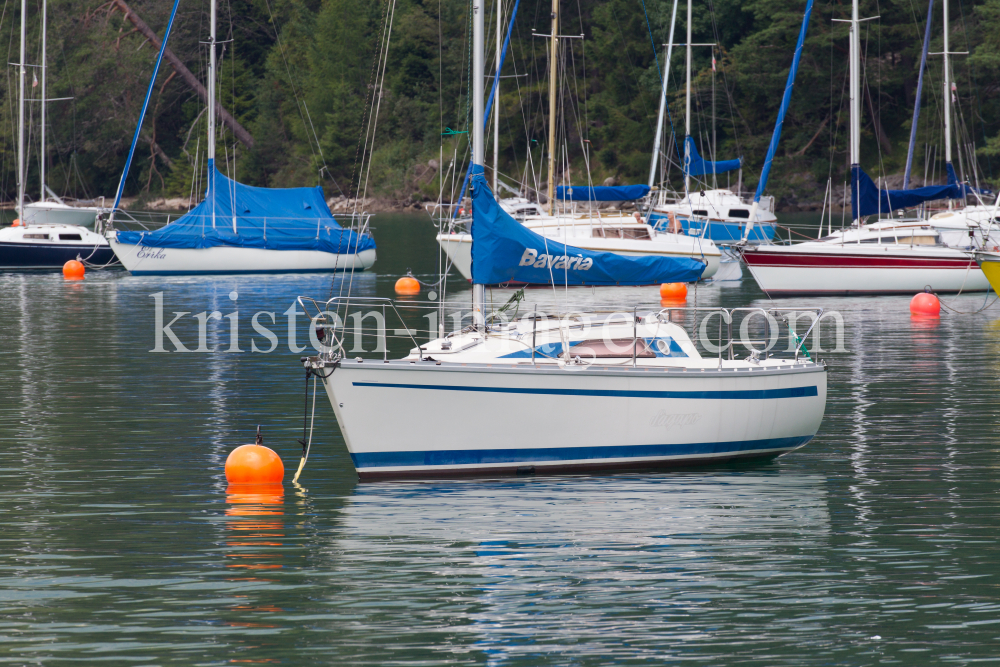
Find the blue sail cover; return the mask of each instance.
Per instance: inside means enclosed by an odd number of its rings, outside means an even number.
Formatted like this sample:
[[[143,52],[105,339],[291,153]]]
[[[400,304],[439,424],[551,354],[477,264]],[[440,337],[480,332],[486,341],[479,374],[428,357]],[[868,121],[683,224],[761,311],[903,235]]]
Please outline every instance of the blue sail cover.
[[[705,269],[706,262],[688,257],[650,256],[628,257],[606,252],[596,252],[565,245],[534,233],[516,221],[497,204],[479,165],[475,165],[472,174],[473,202],[472,237],[472,283],[488,285],[510,283],[611,286],[616,285],[648,285],[669,282],[692,282],[698,280]]]
[[[719,161],[713,162],[704,160],[698,153],[693,139],[690,135],[685,138],[685,157],[684,174],[692,176],[699,176],[709,174],[717,174],[739,169],[742,163],[742,158],[731,160]]]
[[[639,199],[646,196],[652,190],[648,185],[638,185],[612,186],[557,186],[556,191],[556,198],[561,200],[574,201],[626,201]]]
[[[949,184],[902,190],[880,190],[872,180],[856,163],[851,169],[852,219],[880,213],[887,214],[894,210],[914,207],[924,202],[945,199],[961,199],[978,190],[968,185],[959,183],[951,163],[945,163]],[[987,194],[988,190],[981,193]]]
[[[315,250],[339,254],[355,254],[376,246],[373,238],[343,228],[337,223],[326,204],[321,187],[308,187],[281,189],[252,187],[233,181],[218,171],[210,160],[209,167],[209,185],[204,201],[172,223],[151,232],[119,231],[117,237],[120,243],[165,248],[205,248],[224,246],[278,250]]]

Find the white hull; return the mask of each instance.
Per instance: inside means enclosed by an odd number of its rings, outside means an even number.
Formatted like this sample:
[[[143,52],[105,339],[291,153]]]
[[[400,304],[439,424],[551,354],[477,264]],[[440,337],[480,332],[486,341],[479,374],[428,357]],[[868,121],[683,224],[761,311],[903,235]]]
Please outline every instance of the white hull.
[[[112,248],[126,269],[137,275],[194,274],[275,273],[334,272],[369,269],[376,260],[376,249],[368,249],[356,254],[336,254],[318,251],[277,250],[220,246],[199,249],[181,248],[155,248],[118,243],[113,234],[109,239]]]
[[[565,243],[571,246],[598,252],[611,252],[624,256],[644,256],[655,255],[687,257],[705,260],[707,264],[701,278],[706,279],[713,277],[719,270],[721,255],[717,247],[707,241],[704,255],[698,252],[694,245],[687,247],[680,245],[660,243],[656,240],[633,240],[589,238],[566,238]],[[466,280],[472,280],[472,236],[466,233],[450,234],[437,234],[437,240],[452,264]],[[564,238],[553,239],[563,244]],[[695,245],[700,239],[693,239]],[[657,235],[658,239],[666,235]]]
[[[513,472],[574,470],[669,466],[782,454],[804,445],[817,432],[825,409],[826,379],[824,367],[813,364],[789,369],[708,369],[695,373],[679,368],[656,371],[600,367],[571,371],[554,368],[502,368],[472,364],[458,369],[429,362],[344,360],[324,383],[360,478]],[[386,406],[392,406],[392,419],[385,419]],[[428,414],[443,417],[428,423]]]
[[[762,290],[770,296],[815,295],[914,294],[928,287],[933,291],[947,293],[984,291],[989,289],[989,283],[971,254],[954,249],[932,246],[837,244],[811,242],[790,246],[762,246],[745,250],[743,256],[748,268]]]
[[[93,228],[99,209],[95,207],[75,207],[55,202],[37,202],[24,205],[24,222],[28,225],[58,224],[87,227]]]

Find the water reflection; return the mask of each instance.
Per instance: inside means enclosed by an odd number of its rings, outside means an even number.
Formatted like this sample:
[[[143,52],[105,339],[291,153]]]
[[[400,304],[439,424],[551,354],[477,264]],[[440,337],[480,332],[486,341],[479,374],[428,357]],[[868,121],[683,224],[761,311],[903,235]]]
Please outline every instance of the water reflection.
[[[630,638],[614,652],[620,660],[644,657],[651,646],[667,647],[678,639],[680,618],[722,605],[754,608],[755,585],[783,588],[810,562],[805,553],[822,547],[830,536],[830,515],[822,476],[747,471],[739,473],[553,478],[518,481],[359,485],[340,512],[338,536],[329,548],[339,555],[338,570],[349,583],[350,596],[360,607],[382,598],[393,581],[409,583],[391,611],[383,606],[380,624],[407,623],[434,624],[434,618],[459,604],[462,615],[450,618],[451,629],[494,663],[556,648],[581,657],[599,647],[607,652],[616,636]]]
[[[242,484],[228,486],[227,491],[225,516],[232,518],[225,522],[225,529],[231,533],[225,545],[233,549],[225,557],[233,561],[226,564],[227,568],[254,570],[280,569],[284,566],[276,561],[281,558],[280,553],[268,553],[270,547],[280,547],[285,544],[280,540],[285,537],[283,517],[284,513],[284,490],[282,484]]]

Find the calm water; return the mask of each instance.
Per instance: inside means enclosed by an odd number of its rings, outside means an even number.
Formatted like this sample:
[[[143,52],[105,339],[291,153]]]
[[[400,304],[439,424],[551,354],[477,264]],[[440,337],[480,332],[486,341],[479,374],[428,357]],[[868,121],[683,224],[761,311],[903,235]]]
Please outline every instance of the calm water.
[[[911,321],[905,298],[825,299],[814,302],[845,313],[847,352],[821,354],[830,364],[830,401],[819,437],[801,451],[769,463],[696,469],[673,473],[378,484],[358,484],[330,408],[320,396],[316,440],[300,486],[285,484],[283,494],[228,494],[222,466],[230,449],[252,440],[257,425],[291,471],[297,466],[302,425],[303,373],[288,345],[286,311],[297,294],[326,296],[342,287],[328,276],[159,279],[104,272],[71,284],[54,275],[2,275],[0,283],[0,662],[14,664],[406,664],[584,665],[686,663],[760,665],[966,664],[1000,659],[1000,448],[995,407],[1000,369],[1000,305],[977,315],[946,314],[937,322]],[[355,293],[389,295],[394,281],[408,267],[430,278],[437,260],[429,222],[421,217],[379,216],[377,272],[353,278]],[[165,312],[239,311],[238,352],[230,352],[230,320],[208,320],[205,343],[214,353],[154,353],[154,294],[161,292]],[[532,290],[528,301],[556,306],[629,299],[655,304],[655,288],[607,292]],[[767,304],[753,283],[698,288],[699,305]],[[268,348],[249,321],[257,310],[275,312],[280,348],[269,355],[249,351],[251,343]],[[189,313],[172,328],[183,345],[198,347],[198,324]],[[504,414],[484,426],[518,432],[517,415]],[[959,310],[976,310],[984,296],[948,299]],[[450,300],[468,299],[468,288],[457,278],[449,285]],[[430,426],[448,428],[446,411],[427,415]]]

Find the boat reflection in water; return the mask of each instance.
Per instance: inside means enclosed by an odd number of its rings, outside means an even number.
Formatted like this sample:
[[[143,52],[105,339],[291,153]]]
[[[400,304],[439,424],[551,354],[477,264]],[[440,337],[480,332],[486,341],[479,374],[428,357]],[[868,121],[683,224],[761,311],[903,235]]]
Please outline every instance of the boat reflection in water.
[[[831,532],[825,477],[779,472],[781,465],[694,474],[558,477],[486,481],[359,484],[340,512],[336,539],[327,548],[337,557],[341,599],[358,608],[381,604],[392,589],[393,609],[379,621],[389,634],[405,632],[401,626],[446,629],[453,646],[469,646],[464,634],[475,636],[476,648],[497,660],[526,652],[558,651],[563,658],[609,650],[614,643],[617,658],[639,657],[655,646],[659,659],[690,648],[690,642],[712,641],[697,613],[763,612],[776,598],[795,597],[792,580],[815,567],[810,554],[825,547]]]

